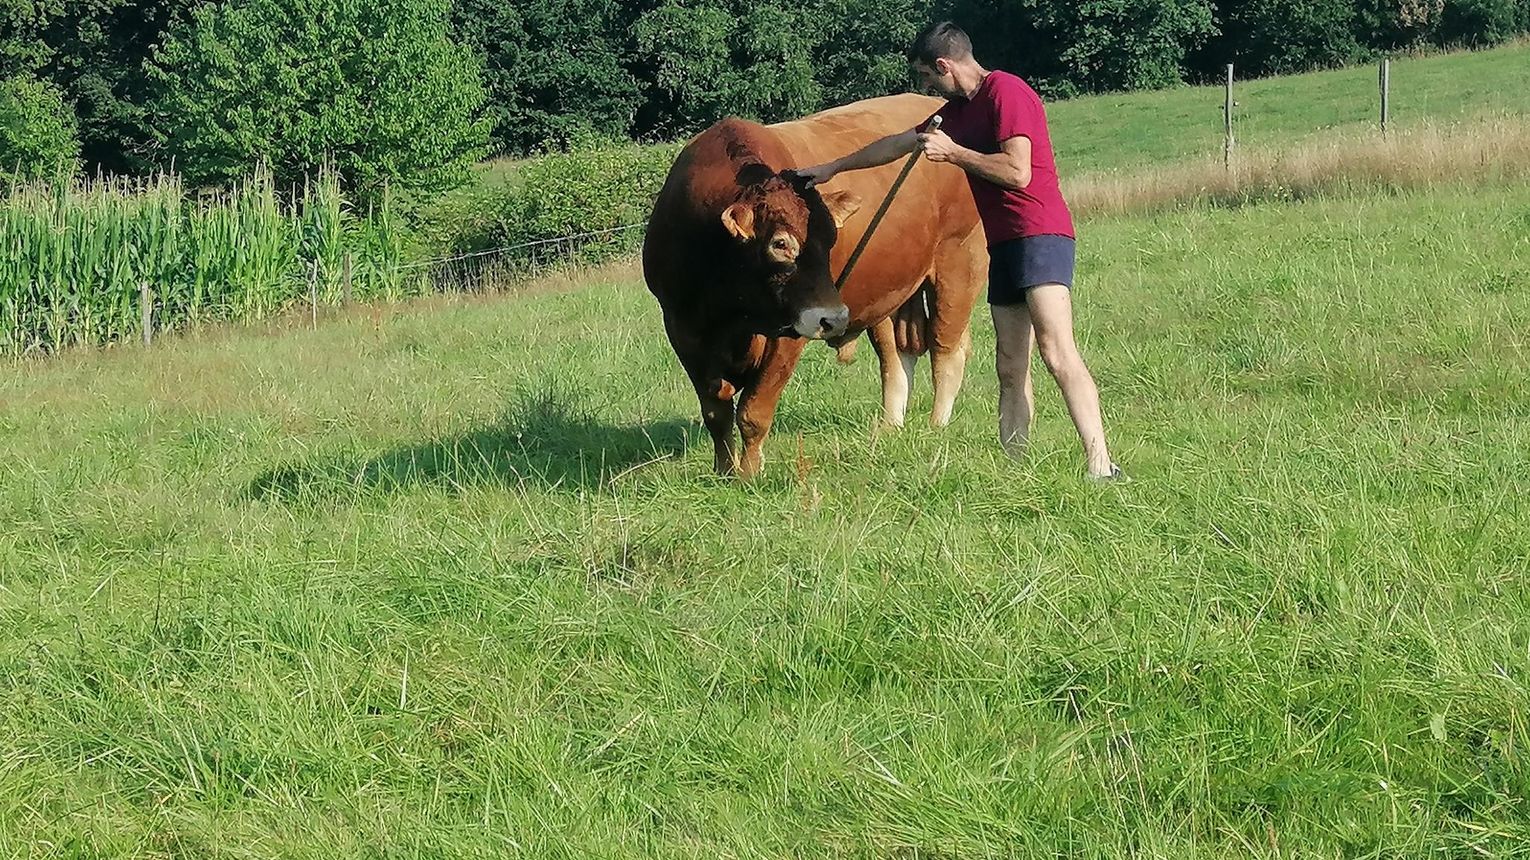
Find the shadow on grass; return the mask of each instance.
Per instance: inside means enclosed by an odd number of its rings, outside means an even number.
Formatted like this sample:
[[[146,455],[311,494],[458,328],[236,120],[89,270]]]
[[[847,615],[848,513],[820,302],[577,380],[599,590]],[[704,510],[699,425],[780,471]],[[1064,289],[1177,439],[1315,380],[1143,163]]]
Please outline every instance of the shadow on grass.
[[[410,487],[434,487],[450,492],[487,485],[575,489],[598,489],[644,465],[680,456],[689,446],[692,423],[676,418],[643,425],[616,426],[602,420],[577,397],[549,390],[524,398],[494,426],[424,444],[402,447],[369,459],[337,459],[278,467],[255,478],[247,489],[250,498],[286,502],[330,500],[399,491]]]

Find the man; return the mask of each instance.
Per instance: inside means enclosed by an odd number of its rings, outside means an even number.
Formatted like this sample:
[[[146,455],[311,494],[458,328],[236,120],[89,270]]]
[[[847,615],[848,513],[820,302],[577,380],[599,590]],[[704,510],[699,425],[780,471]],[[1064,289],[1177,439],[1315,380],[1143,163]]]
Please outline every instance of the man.
[[[949,100],[939,112],[943,126],[930,134],[922,131],[928,124],[881,139],[835,161],[796,171],[814,184],[830,181],[838,173],[884,165],[922,148],[927,160],[952,164],[966,171],[990,250],[989,297],[996,333],[996,367],[1000,384],[999,435],[1006,452],[1018,457],[1026,448],[1032,419],[1031,343],[1033,330],[1043,361],[1058,384],[1083,445],[1088,473],[1095,480],[1126,480],[1119,467],[1112,462],[1105,441],[1097,388],[1075,344],[1070,296],[1075,264],[1075,238],[1071,214],[1061,194],[1042,101],[1032,88],[1011,73],[987,70],[975,60],[968,35],[948,21],[927,27],[916,39],[907,57],[926,85]]]

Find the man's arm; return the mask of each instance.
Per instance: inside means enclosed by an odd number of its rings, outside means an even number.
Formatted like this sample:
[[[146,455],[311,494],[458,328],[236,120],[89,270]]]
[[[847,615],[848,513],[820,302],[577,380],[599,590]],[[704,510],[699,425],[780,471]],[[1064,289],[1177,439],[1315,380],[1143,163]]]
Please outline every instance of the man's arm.
[[[816,185],[830,180],[838,173],[875,167],[887,164],[913,152],[920,145],[920,135],[912,129],[881,138],[842,158],[823,164],[796,170],[797,174]]]
[[[1030,184],[1032,176],[1031,161],[1031,140],[1022,135],[1009,137],[1000,143],[1001,152],[993,154],[984,154],[959,146],[941,131],[922,136],[926,157],[931,161],[952,163],[969,173],[1008,190],[1022,190]]]

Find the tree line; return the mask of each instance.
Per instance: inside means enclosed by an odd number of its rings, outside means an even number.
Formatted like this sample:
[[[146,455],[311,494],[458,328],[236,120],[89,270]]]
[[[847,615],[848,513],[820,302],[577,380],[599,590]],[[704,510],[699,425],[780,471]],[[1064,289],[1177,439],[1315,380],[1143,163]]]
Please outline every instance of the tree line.
[[[435,191],[458,184],[474,161],[491,154],[518,155],[596,140],[673,140],[731,113],[769,122],[912,86],[903,51],[917,31],[931,20],[951,18],[970,32],[982,62],[1018,72],[1051,98],[1209,81],[1230,61],[1246,76],[1299,72],[1421,47],[1491,45],[1530,30],[1530,0],[742,0],[77,0],[22,0],[0,8],[0,164],[27,177],[64,169],[137,176],[174,169],[195,185],[225,186],[264,164],[280,182],[298,183],[327,165],[363,200],[390,186]]]

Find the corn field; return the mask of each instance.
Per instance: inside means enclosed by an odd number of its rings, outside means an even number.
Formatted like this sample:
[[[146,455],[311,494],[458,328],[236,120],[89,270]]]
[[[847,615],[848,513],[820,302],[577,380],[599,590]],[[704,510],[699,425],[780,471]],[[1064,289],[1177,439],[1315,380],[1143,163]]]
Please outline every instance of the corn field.
[[[386,200],[365,215],[352,212],[334,175],[326,173],[283,199],[268,174],[261,173],[232,190],[209,194],[190,194],[174,175],[145,180],[103,179],[15,186],[0,203],[0,354],[18,355],[117,342],[144,335],[144,286],[148,289],[151,328],[156,332],[183,328],[200,322],[260,318],[316,295],[319,302],[337,304],[349,294],[357,298],[398,297],[419,289],[403,270],[405,226]]]

